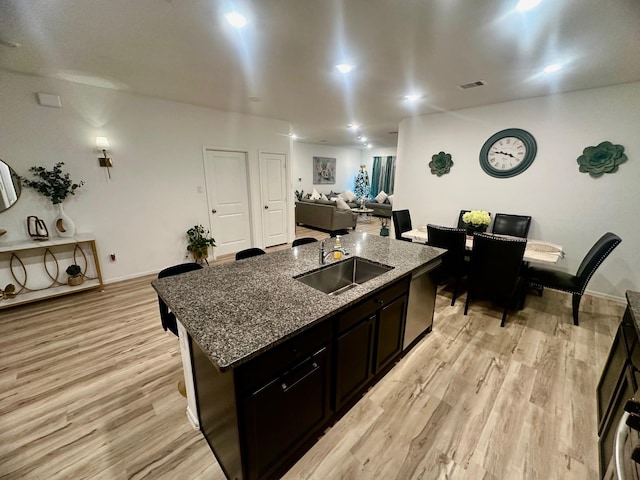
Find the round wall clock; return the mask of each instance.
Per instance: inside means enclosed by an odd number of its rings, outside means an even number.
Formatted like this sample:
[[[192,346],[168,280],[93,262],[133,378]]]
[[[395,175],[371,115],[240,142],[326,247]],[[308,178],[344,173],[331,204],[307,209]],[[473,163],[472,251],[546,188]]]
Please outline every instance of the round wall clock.
[[[499,178],[506,178],[515,176],[525,171],[532,163],[536,155],[537,147],[534,137],[528,132],[524,130],[512,128],[500,131],[489,138],[484,144],[480,153],[480,164],[483,170],[489,175]]]

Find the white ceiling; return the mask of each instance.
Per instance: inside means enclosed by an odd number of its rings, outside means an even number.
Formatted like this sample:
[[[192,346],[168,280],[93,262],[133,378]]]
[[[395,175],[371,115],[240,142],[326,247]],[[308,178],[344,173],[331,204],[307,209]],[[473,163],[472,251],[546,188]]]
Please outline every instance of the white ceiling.
[[[354,133],[345,128],[348,122],[358,122],[374,147],[395,146],[398,121],[410,116],[640,80],[640,0],[543,0],[537,8],[525,13],[515,10],[515,0],[35,0],[0,0],[0,41],[22,44],[17,49],[0,44],[0,69],[68,79],[173,100],[290,121],[303,142],[358,146]],[[232,9],[245,13],[250,23],[242,30],[234,30],[221,16]],[[552,75],[541,74],[543,66],[559,61],[565,64],[562,70]],[[344,61],[355,64],[355,69],[345,76],[336,71],[335,65]],[[488,85],[463,91],[455,85],[484,79]],[[421,92],[425,98],[412,105],[402,97],[409,92]],[[248,97],[260,97],[260,102],[251,102]]]

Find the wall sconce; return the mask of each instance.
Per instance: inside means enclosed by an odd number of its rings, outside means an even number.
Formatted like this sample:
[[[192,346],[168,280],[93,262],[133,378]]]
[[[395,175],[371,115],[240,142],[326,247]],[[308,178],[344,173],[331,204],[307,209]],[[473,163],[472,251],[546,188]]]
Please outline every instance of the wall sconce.
[[[102,167],[106,167],[108,173],[109,179],[111,179],[110,172],[109,168],[113,166],[111,158],[107,157],[107,153],[106,149],[110,148],[109,142],[107,137],[96,137],[96,146],[103,151],[103,157],[99,157],[99,165]]]

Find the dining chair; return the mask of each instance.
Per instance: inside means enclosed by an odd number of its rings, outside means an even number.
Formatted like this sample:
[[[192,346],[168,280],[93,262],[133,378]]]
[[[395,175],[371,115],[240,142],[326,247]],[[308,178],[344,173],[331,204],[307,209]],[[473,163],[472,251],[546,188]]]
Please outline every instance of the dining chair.
[[[521,282],[520,275],[522,268],[522,261],[527,242],[523,239],[495,237],[484,233],[476,233],[473,237],[473,247],[471,256],[470,269],[468,277],[468,289],[464,312],[466,316],[471,299],[475,300],[482,297],[486,297],[505,304],[500,326],[504,327],[509,308],[515,303]]]
[[[243,259],[249,258],[254,256],[263,255],[267,253],[262,249],[253,247],[248,249],[243,250],[236,253],[235,258],[236,261]]]
[[[297,246],[316,242],[318,241],[316,238],[312,237],[303,237],[301,238],[295,239],[292,243],[292,248]]]
[[[176,318],[174,314],[170,312],[165,302],[158,296],[160,315],[162,327],[166,331],[168,330],[177,336],[178,334]],[[202,265],[198,263],[184,263],[165,268],[158,273],[158,279],[163,278],[202,269]]]
[[[402,237],[402,233],[412,230],[412,226],[410,214],[409,209],[405,209],[401,210],[392,211],[392,218],[394,227],[395,237],[397,240],[401,240],[410,242],[413,240]]]
[[[455,278],[455,284],[451,304],[453,307],[458,293],[461,279],[466,273],[465,251],[466,235],[465,229],[461,229],[428,224],[427,227],[428,238],[427,245],[446,249],[448,251],[442,256],[442,261],[435,274],[438,280],[438,283],[442,283],[451,278]]]
[[[588,283],[593,275],[600,265],[608,256],[621,242],[621,238],[613,233],[607,232],[593,245],[582,261],[575,275],[565,272],[538,267],[528,267],[526,274],[526,282],[530,287],[539,289],[541,294],[545,286],[546,287],[556,290],[567,292],[572,294],[572,306],[573,322],[575,326],[579,325],[578,317],[580,301]]]
[[[494,218],[492,233],[514,236],[523,238],[527,238],[531,222],[531,216],[516,215],[497,213]]]

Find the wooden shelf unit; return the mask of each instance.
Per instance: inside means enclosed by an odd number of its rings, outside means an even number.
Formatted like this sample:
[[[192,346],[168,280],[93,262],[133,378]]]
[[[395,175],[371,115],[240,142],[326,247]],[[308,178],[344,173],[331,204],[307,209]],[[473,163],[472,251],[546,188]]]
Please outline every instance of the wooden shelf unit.
[[[8,308],[26,303],[97,288],[101,290],[104,288],[95,239],[92,234],[79,234],[69,238],[55,238],[44,241],[38,241],[16,242],[0,244],[0,273],[12,283],[16,284],[16,295],[12,298],[0,298],[0,309]],[[67,257],[82,268],[82,272],[85,277],[83,284],[76,286],[69,286],[66,281],[67,277],[65,268],[61,268],[57,255]],[[50,285],[36,287],[28,281],[30,272],[32,277],[37,275]],[[5,288],[7,282],[3,280],[0,284],[0,288]],[[38,257],[42,258],[39,263],[34,262]],[[95,276],[88,276],[89,271]],[[55,270],[52,274],[50,269]]]

